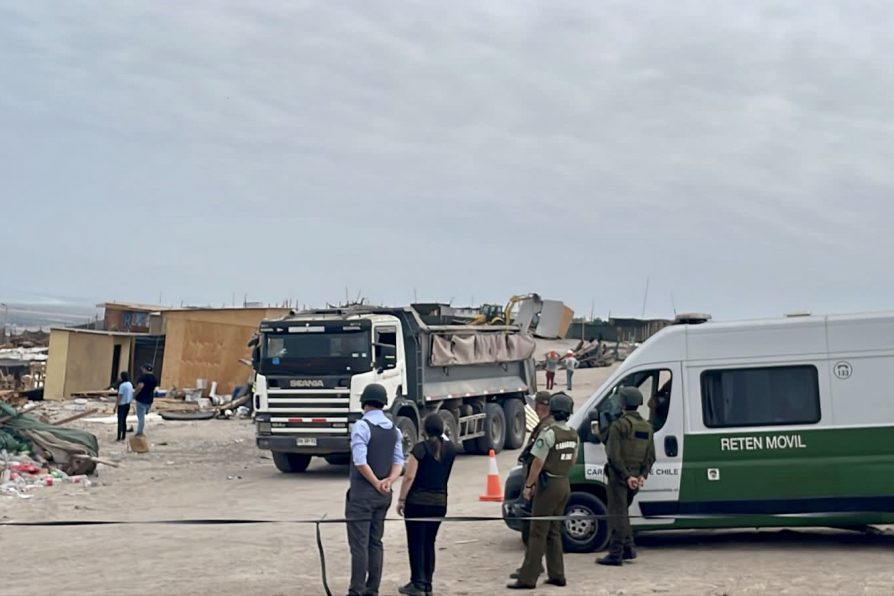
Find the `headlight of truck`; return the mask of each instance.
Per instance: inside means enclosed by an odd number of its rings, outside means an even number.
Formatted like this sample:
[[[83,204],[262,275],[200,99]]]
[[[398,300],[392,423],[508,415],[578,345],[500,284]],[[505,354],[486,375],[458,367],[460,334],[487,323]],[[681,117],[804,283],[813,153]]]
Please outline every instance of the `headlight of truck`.
[[[257,428],[258,434],[270,434],[272,431],[271,423],[267,422],[258,422]]]

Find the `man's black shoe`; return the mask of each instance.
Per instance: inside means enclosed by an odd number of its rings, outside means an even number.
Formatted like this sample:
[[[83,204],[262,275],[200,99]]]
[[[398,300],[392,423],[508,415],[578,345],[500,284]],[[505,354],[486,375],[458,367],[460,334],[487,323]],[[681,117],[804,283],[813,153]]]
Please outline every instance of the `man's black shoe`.
[[[549,578],[544,582],[547,584],[559,587],[564,587],[568,584],[565,578]]]
[[[411,582],[407,584],[398,588],[398,592],[407,596],[424,596],[425,594],[424,589],[418,587]]]
[[[637,559],[637,555],[636,551],[632,548],[624,548],[622,557],[625,561]]]
[[[520,590],[532,590],[536,588],[536,585],[523,584],[517,581],[507,585],[507,589]]]
[[[623,558],[616,556],[609,555],[607,556],[596,560],[597,564],[609,566],[623,566]]]

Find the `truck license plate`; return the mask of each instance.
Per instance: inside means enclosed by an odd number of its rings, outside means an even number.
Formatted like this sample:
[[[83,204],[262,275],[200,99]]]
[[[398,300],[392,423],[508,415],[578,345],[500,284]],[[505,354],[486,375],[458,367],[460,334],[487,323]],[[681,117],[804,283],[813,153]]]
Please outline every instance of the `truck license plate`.
[[[317,446],[317,438],[306,438],[300,437],[296,439],[296,446]]]

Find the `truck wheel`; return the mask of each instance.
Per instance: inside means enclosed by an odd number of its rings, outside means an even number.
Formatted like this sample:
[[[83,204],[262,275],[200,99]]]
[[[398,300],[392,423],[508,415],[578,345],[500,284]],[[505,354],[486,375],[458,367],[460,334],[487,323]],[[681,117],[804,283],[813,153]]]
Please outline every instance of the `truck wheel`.
[[[417,428],[413,420],[405,416],[397,416],[395,419],[395,425],[402,435],[403,449],[405,458],[408,457],[413,447],[416,443],[418,439],[418,433]]]
[[[338,466],[342,466],[347,465],[351,463],[351,453],[340,453],[338,454],[331,454],[324,456],[325,461],[331,465]]]
[[[605,517],[606,509],[602,501],[597,497],[588,493],[580,492],[572,492],[565,509],[565,516],[604,516],[600,519],[566,520],[562,526],[562,539],[565,552],[575,552],[580,553],[598,551],[605,548],[609,539],[609,534]]]
[[[459,434],[458,429],[458,423],[456,418],[450,410],[439,410],[438,414],[441,418],[444,424],[445,434],[453,444],[456,449],[459,449],[461,444],[458,438]]]
[[[311,460],[311,455],[280,452],[272,452],[273,461],[279,471],[286,473],[304,473],[308,467]]]
[[[518,399],[513,399],[503,402],[503,408],[506,420],[507,428],[505,443],[506,448],[511,449],[516,449],[522,447],[524,443],[526,432],[526,417],[523,402]]]
[[[485,436],[476,439],[477,452],[487,454],[491,449],[498,453],[503,449],[506,437],[506,418],[503,409],[499,403],[488,403],[485,407]]]

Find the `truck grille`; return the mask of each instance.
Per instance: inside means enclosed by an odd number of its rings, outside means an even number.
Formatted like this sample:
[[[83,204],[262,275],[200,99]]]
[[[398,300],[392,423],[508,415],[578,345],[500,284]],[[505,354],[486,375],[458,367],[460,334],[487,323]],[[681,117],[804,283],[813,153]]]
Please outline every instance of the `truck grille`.
[[[348,434],[348,429],[350,402],[349,392],[319,392],[295,390],[284,390],[269,388],[267,401],[272,433],[277,435],[326,434]]]

